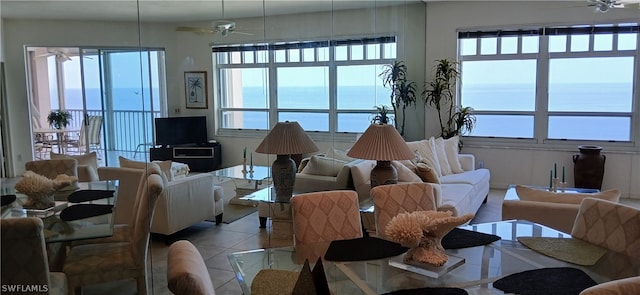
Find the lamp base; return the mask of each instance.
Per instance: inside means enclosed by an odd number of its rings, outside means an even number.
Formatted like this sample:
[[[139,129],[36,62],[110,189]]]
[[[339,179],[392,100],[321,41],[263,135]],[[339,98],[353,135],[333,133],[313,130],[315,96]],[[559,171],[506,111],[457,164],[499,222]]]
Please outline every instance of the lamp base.
[[[371,186],[372,188],[379,185],[396,184],[398,180],[397,170],[391,165],[391,161],[377,161],[377,165],[372,169],[370,174]]]
[[[296,166],[294,162],[289,155],[277,155],[276,159],[272,165],[272,171],[273,183],[276,193],[276,202],[283,202],[288,203],[292,196],[296,173]]]

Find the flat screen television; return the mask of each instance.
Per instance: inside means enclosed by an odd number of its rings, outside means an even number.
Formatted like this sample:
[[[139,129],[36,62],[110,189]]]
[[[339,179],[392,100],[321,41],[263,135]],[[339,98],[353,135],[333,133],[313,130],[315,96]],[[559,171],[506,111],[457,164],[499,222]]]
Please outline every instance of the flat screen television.
[[[206,116],[192,116],[188,117],[179,117],[155,118],[155,144],[164,146],[197,145],[207,143],[208,139],[206,120]]]

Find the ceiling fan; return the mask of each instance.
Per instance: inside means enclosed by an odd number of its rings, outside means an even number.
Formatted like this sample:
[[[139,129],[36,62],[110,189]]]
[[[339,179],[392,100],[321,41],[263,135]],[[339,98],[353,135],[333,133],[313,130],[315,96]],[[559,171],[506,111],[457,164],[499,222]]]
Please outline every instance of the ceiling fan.
[[[63,62],[71,60],[71,57],[61,50],[57,50],[59,51],[47,51],[47,53],[42,54],[35,56],[36,58],[43,57],[55,56],[56,61],[59,62]]]
[[[187,32],[191,32],[199,34],[212,34],[219,33],[223,36],[228,36],[230,33],[246,35],[251,35],[253,34],[237,31],[236,30],[236,24],[234,21],[226,20],[218,20],[216,21],[212,21],[210,27],[192,27],[182,26],[176,27],[176,31]]]
[[[636,5],[640,4],[640,1],[634,1],[628,0],[630,1],[616,0],[589,0],[588,1],[588,2],[592,3],[587,6],[594,7],[594,12],[604,13],[608,12],[610,9],[619,8],[623,8],[627,7],[631,5]],[[626,4],[627,6],[624,5]]]

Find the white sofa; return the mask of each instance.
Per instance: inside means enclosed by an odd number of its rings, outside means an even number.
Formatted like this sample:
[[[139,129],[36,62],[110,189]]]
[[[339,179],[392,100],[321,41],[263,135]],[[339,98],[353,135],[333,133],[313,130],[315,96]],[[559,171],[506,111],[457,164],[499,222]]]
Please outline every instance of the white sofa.
[[[488,169],[475,169],[475,156],[470,154],[459,154],[458,157],[464,173],[446,175],[439,178],[441,184],[435,184],[437,193],[436,198],[437,207],[439,211],[452,211],[454,216],[459,216],[470,213],[475,214],[487,197],[489,190],[490,173]],[[375,161],[362,161],[352,166],[351,171],[354,183],[355,189],[358,193],[361,208],[367,208],[372,206],[373,202],[369,194],[370,188],[370,174],[371,170],[375,165]],[[399,182],[408,182],[401,179],[400,177]],[[411,181],[421,181],[418,176],[417,180]]]

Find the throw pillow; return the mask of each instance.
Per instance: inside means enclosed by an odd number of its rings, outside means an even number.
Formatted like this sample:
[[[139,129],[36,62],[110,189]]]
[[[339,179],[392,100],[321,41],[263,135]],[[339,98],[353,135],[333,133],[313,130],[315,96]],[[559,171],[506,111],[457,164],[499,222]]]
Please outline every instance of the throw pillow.
[[[313,155],[309,160],[307,164],[304,168],[301,173],[306,174],[326,176],[330,176],[335,177],[347,162],[331,158]]]
[[[50,151],[50,159],[59,159],[72,158],[77,160],[78,170],[77,168],[78,176],[78,180],[83,182],[98,181],[99,179],[97,168],[98,168],[97,153],[93,152],[87,154],[81,155],[74,155],[58,154]]]
[[[154,161],[150,162],[159,165],[161,171],[163,172],[161,176],[165,182],[171,181],[173,180],[171,171],[172,161],[170,160],[163,161]],[[149,163],[145,162],[132,160],[119,156],[119,161],[120,167],[125,168],[142,169],[146,169]]]
[[[297,172],[300,173],[301,173],[308,163],[310,159],[310,157],[308,157],[303,159],[302,159],[297,169]]]
[[[438,161],[440,165],[442,175],[448,175],[453,174],[451,167],[448,161],[447,155],[444,146],[444,140],[442,137],[438,137],[440,138],[435,139],[435,148],[437,156]]]
[[[417,166],[417,175],[421,178],[423,182],[435,183],[440,184],[440,181],[434,169],[427,164],[425,163],[418,163]]]
[[[575,204],[580,204],[583,199],[588,197],[597,198],[614,202],[618,202],[620,197],[620,191],[617,189],[608,190],[597,193],[574,193],[552,192],[541,189],[536,189],[521,185],[516,185],[516,192],[520,200],[529,201]]]
[[[461,166],[458,155],[459,153],[459,136],[454,136],[454,137],[444,140],[444,147],[448,162],[451,168],[453,174],[462,173],[464,172]]]
[[[438,176],[441,176],[440,166],[435,151],[435,147],[433,146],[435,142],[432,143],[433,136],[432,138],[419,141],[409,142],[407,144],[411,150],[417,152],[420,156],[419,162],[424,162],[429,163],[433,167],[436,172]]]
[[[404,165],[398,161],[392,161],[392,164],[394,168],[395,166],[398,176],[398,182],[422,182],[422,181],[419,176]]]
[[[330,147],[325,154],[326,158],[331,158],[347,162],[351,162],[351,161],[355,160],[355,158],[349,157],[347,154],[348,150],[343,151],[332,147]]]

